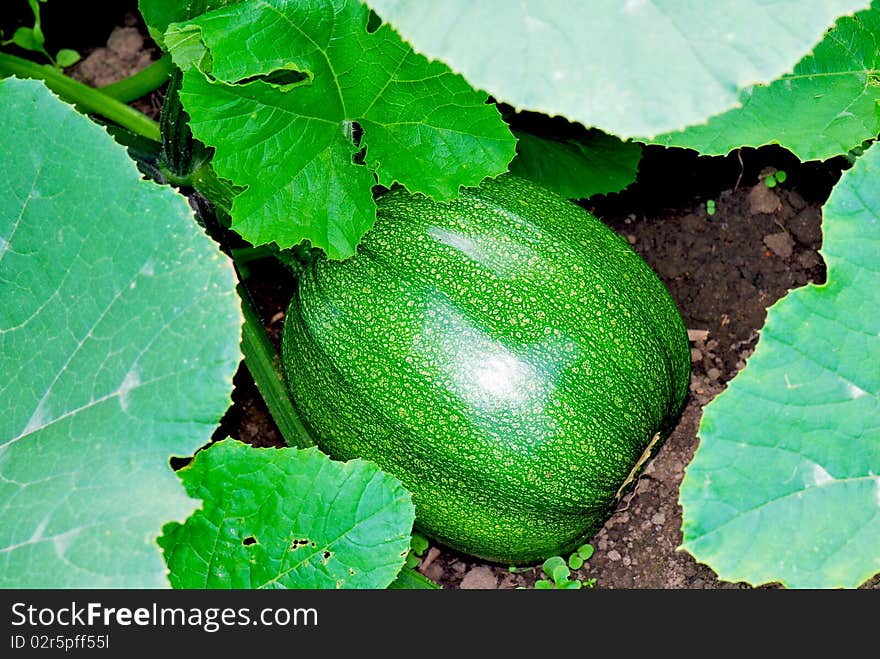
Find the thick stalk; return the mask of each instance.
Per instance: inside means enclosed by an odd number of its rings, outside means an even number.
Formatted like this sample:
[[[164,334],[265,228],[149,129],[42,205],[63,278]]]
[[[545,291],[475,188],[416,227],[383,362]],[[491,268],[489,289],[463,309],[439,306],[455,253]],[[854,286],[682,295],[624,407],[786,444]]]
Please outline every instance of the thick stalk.
[[[160,138],[159,124],[144,114],[97,89],[76,81],[50,66],[40,65],[25,59],[4,53],[0,53],[0,78],[14,75],[19,77],[40,79],[53,91],[63,99],[75,105],[81,112],[98,114],[136,134],[158,142]]]
[[[144,96],[154,91],[167,82],[173,69],[173,65],[170,55],[164,54],[161,58],[139,72],[118,81],[99,88],[101,92],[123,103],[128,103]]]
[[[282,435],[289,446],[303,448],[314,446],[314,442],[300,420],[290,399],[280,368],[279,357],[271,343],[256,312],[251,304],[246,291],[239,284],[238,289],[242,302],[242,307],[245,320],[242,332],[242,349],[246,364],[268,408]]]

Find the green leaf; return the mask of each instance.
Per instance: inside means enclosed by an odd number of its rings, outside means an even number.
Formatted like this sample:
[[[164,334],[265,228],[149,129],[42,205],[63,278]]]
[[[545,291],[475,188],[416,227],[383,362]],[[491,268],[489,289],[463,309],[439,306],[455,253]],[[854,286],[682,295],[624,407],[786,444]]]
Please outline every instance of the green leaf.
[[[19,27],[14,33],[12,39],[12,43],[26,50],[37,52],[45,53],[43,42],[41,35],[32,28],[26,27]]]
[[[185,522],[168,524],[160,541],[169,567],[172,585],[178,588],[384,588],[394,581],[408,552],[415,511],[410,496],[399,481],[383,472],[370,462],[355,460],[345,463],[333,461],[317,449],[257,449],[235,440],[221,441],[198,453],[192,463],[178,472],[189,494],[204,500],[204,507]]]
[[[584,565],[584,560],[580,556],[576,554],[572,554],[568,560],[568,566],[573,570],[578,570]]]
[[[546,580],[536,580],[534,587],[536,589],[553,589],[554,585],[552,581]]]
[[[686,472],[680,493],[683,516],[684,548],[725,580],[760,584],[776,581],[791,587],[824,588],[858,586],[880,570],[880,390],[880,286],[880,148],[870,148],[842,177],[824,208],[822,251],[828,267],[827,284],[811,285],[792,292],[770,309],[756,350],[745,368],[705,410],[700,429],[700,446]]]
[[[563,196],[574,199],[585,199],[597,194],[619,192],[635,181],[641,156],[641,146],[636,143],[623,141],[598,131],[592,131],[584,141],[547,139],[521,132],[516,133],[518,154],[509,167],[511,172],[534,181],[554,190]]]
[[[824,31],[839,16],[868,7],[866,0],[783,0],[745,3],[735,0],[711,2],[648,2],[644,0],[563,0],[548,3],[541,0],[521,0],[514,9],[500,10],[495,0],[455,0],[434,3],[403,0],[370,0],[370,5],[421,53],[445,62],[473,85],[520,109],[558,115],[624,137],[648,137],[701,122],[738,104],[738,91],[751,84],[769,82],[790,71],[794,64],[820,40]]]
[[[589,560],[593,555],[595,550],[592,544],[585,544],[578,547],[576,551],[579,557],[584,561]]]
[[[568,579],[570,572],[565,560],[559,556],[553,556],[544,561],[542,565],[542,571],[558,585]]]
[[[852,17],[841,18],[814,51],[795,67],[794,72],[767,86],[757,86],[744,90],[740,95],[741,107],[712,118],[706,124],[693,126],[683,131],[659,136],[653,142],[664,145],[691,148],[707,155],[722,155],[743,146],[756,147],[767,144],[780,144],[803,160],[822,160],[846,153],[866,140],[875,138],[880,131],[880,114],[876,111],[880,97],[880,50],[877,46],[880,35],[880,2],[875,1],[873,7]]]
[[[56,63],[58,67],[65,68],[71,66],[80,60],[81,58],[80,54],[76,51],[71,49],[60,49],[56,55]]]
[[[414,553],[420,556],[429,548],[429,540],[423,535],[419,533],[413,533],[411,539],[410,545]]]
[[[238,340],[241,319],[230,262],[200,230],[184,197],[143,179],[125,151],[104,130],[52,95],[39,81],[10,78],[0,82],[0,120],[4,133],[4,155],[0,162],[0,369],[0,557],[0,587],[167,587],[166,570],[155,540],[166,521],[186,518],[198,503],[188,498],[169,465],[170,455],[188,455],[207,441],[230,402],[232,376],[239,361]]]
[[[559,556],[552,556],[545,560],[542,565],[542,570],[548,575],[556,568],[565,566],[565,562],[563,558]]]
[[[213,162],[218,175],[248,188],[232,202],[233,228],[254,245],[274,242],[286,248],[306,240],[338,259],[351,255],[363,234],[373,225],[376,210],[371,191],[376,182],[388,187],[398,182],[412,191],[443,199],[455,196],[461,186],[475,186],[486,177],[503,173],[515,153],[515,141],[496,108],[444,65],[415,54],[387,25],[367,33],[368,8],[353,0],[336,0],[316,6],[291,0],[253,0],[211,12],[193,21],[171,25],[165,37],[175,62],[186,69],[180,97],[191,118],[192,134],[217,150]],[[359,144],[354,137],[354,122],[364,131]]]
[[[40,13],[39,0],[27,0],[31,9],[34,21],[32,27],[20,27],[14,33],[11,41],[16,45],[26,50],[42,53],[49,57],[48,52],[44,49],[45,37],[42,31]]]

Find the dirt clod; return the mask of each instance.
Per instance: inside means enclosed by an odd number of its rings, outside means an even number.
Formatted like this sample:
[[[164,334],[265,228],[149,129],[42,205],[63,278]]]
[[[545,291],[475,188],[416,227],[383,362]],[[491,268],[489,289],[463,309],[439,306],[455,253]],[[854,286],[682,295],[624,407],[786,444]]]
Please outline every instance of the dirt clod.
[[[750,207],[750,212],[754,214],[766,214],[773,213],[781,208],[781,200],[777,194],[763,182],[760,182],[752,187],[748,195]]]
[[[498,589],[498,578],[491,568],[483,566],[473,568],[465,574],[459,587],[461,589]]]
[[[788,258],[793,254],[794,242],[791,237],[787,232],[780,232],[764,236],[763,242],[773,253],[782,258]]]
[[[102,87],[134,74],[147,67],[153,60],[153,53],[144,48],[144,37],[136,27],[121,26],[113,29],[107,41],[106,47],[95,48],[70,71],[72,76],[92,86]]]

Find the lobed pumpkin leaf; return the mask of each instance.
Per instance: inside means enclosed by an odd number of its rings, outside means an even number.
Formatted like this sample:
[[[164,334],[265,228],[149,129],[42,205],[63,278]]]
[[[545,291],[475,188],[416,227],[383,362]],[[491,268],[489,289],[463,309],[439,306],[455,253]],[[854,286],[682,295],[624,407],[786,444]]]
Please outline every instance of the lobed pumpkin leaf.
[[[875,0],[870,9],[840,19],[813,52],[802,60],[791,73],[768,85],[755,85],[740,92],[740,107],[710,119],[707,123],[690,127],[682,131],[659,136],[651,141],[662,145],[692,148],[706,155],[723,155],[742,146],[758,147],[767,144],[778,144],[790,150],[802,160],[822,160],[846,153],[880,134],[880,115],[877,111],[880,93],[880,1]]]
[[[866,0],[777,0],[769,2],[744,2],[733,0],[702,2],[620,0],[525,0],[503,9],[494,0],[454,0],[438,3],[397,0],[370,0],[370,5],[421,53],[445,62],[475,86],[518,109],[557,115],[624,137],[651,137],[698,123],[740,104],[739,91],[750,85],[769,82],[790,71],[796,62],[815,46],[837,17],[868,7]]]
[[[484,178],[505,172],[515,153],[515,141],[497,109],[444,65],[415,54],[387,24],[368,32],[369,9],[355,0],[339,0],[318,4],[284,0],[250,0],[209,12],[190,21],[170,25],[164,39],[176,63],[186,70],[180,97],[191,118],[192,134],[217,150],[213,162],[217,174],[247,188],[232,204],[233,228],[253,244],[275,243],[286,248],[307,240],[334,258],[350,257],[363,234],[373,225],[376,210],[371,191],[376,182],[390,188],[395,182],[434,198],[453,198],[462,186],[475,186]]]
[[[824,208],[824,242],[822,251],[828,266],[828,283],[795,290],[770,308],[758,345],[744,370],[705,409],[699,432],[701,444],[686,471],[679,495],[683,511],[683,548],[715,570],[721,579],[756,584],[778,582],[791,587],[822,588],[858,586],[880,571],[880,380],[880,290],[876,284],[880,265],[880,149],[871,148],[843,175]]]
[[[415,511],[410,496],[398,480],[382,472],[373,464],[359,459],[344,463],[331,460],[317,449],[257,449],[235,440],[224,440],[198,453],[192,463],[178,472],[189,494],[204,500],[204,508],[194,513],[184,524],[169,523],[160,539],[170,571],[173,586],[179,588],[384,588],[392,583],[403,565],[409,546]]]
[[[196,223],[184,196],[142,179],[134,163],[106,131],[56,97],[39,81],[10,78],[0,81],[0,123],[4,130],[4,153],[0,167],[0,410],[0,588],[168,587],[167,573],[155,540],[165,522],[187,517],[198,503],[188,498],[168,463],[171,455],[189,455],[207,441],[230,401],[233,374],[240,359],[238,344],[241,320],[232,265]]]
[[[584,140],[553,140],[522,132],[516,132],[518,156],[510,164],[511,173],[529,179],[545,186],[570,199],[585,199],[597,194],[620,192],[636,180],[642,149],[638,143],[622,140],[598,131],[591,131]]]

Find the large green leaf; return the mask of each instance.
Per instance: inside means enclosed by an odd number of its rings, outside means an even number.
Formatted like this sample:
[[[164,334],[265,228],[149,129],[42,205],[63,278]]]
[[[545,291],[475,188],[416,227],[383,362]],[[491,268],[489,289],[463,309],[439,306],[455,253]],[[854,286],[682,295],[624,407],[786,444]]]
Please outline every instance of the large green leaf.
[[[445,2],[413,2],[406,0],[368,0],[381,17],[391,22],[419,52],[445,62],[473,85],[518,108],[558,115],[625,137],[650,137],[703,121],[738,104],[738,90],[752,84],[770,82],[786,72],[818,42],[837,17],[869,6],[865,0],[801,0],[696,2],[683,0],[559,0],[555,2],[524,0],[513,5],[492,0],[453,0]]]
[[[788,148],[802,160],[822,160],[847,152],[880,133],[880,114],[877,109],[880,93],[880,3],[876,0],[872,8],[851,17],[842,17],[814,51],[796,66],[794,72],[767,86],[750,87],[740,94],[741,107],[679,132],[659,136],[653,141],[658,144],[691,148],[707,155],[722,155],[743,146],[757,146],[776,143]]]
[[[597,194],[619,192],[636,180],[642,149],[638,143],[626,142],[598,131],[592,131],[584,140],[552,140],[521,132],[516,133],[518,154],[510,166],[510,171],[519,176],[530,179],[554,190],[563,196],[574,199],[585,199]]]
[[[716,571],[722,579],[755,583],[779,582],[792,587],[856,587],[880,570],[880,314],[880,149],[874,147],[861,157],[838,183],[824,209],[824,254],[828,267],[828,284],[797,289],[771,308],[756,351],[745,368],[705,410],[700,429],[700,445],[681,485],[680,499],[684,515],[684,548]]]
[[[446,66],[415,54],[387,24],[370,33],[366,31],[369,10],[355,0],[312,3],[289,0],[253,0],[215,10],[189,22],[171,24],[165,40],[176,63],[186,69],[180,97],[190,115],[193,135],[217,149],[213,164],[218,174],[248,189],[236,198],[232,208],[233,228],[253,244],[275,243],[287,248],[306,239],[333,258],[347,258],[376,219],[372,188],[376,182],[389,187],[397,181],[412,191],[439,198],[453,198],[461,187],[477,185],[483,178],[503,173],[515,154],[515,141],[497,109]],[[359,144],[354,136],[354,121],[364,132]],[[363,147],[364,164],[357,162]]]
[[[0,413],[0,587],[167,587],[169,581],[156,541],[164,522],[187,517],[198,504],[187,497],[168,463],[171,455],[188,455],[206,442],[229,403],[232,375],[239,360],[238,343],[240,315],[231,265],[195,222],[184,197],[141,178],[134,164],[104,130],[52,95],[41,82],[10,78],[0,82],[0,120],[4,137],[0,176]]]
[[[398,480],[379,470],[374,464],[359,459],[345,463],[334,461],[316,449],[256,449],[235,440],[226,440],[198,453],[193,462],[179,473],[190,495],[204,499],[204,507],[183,524],[169,523],[160,539],[171,573],[172,584],[178,588],[385,588],[393,581],[403,565],[408,550],[415,512],[410,495]]]

